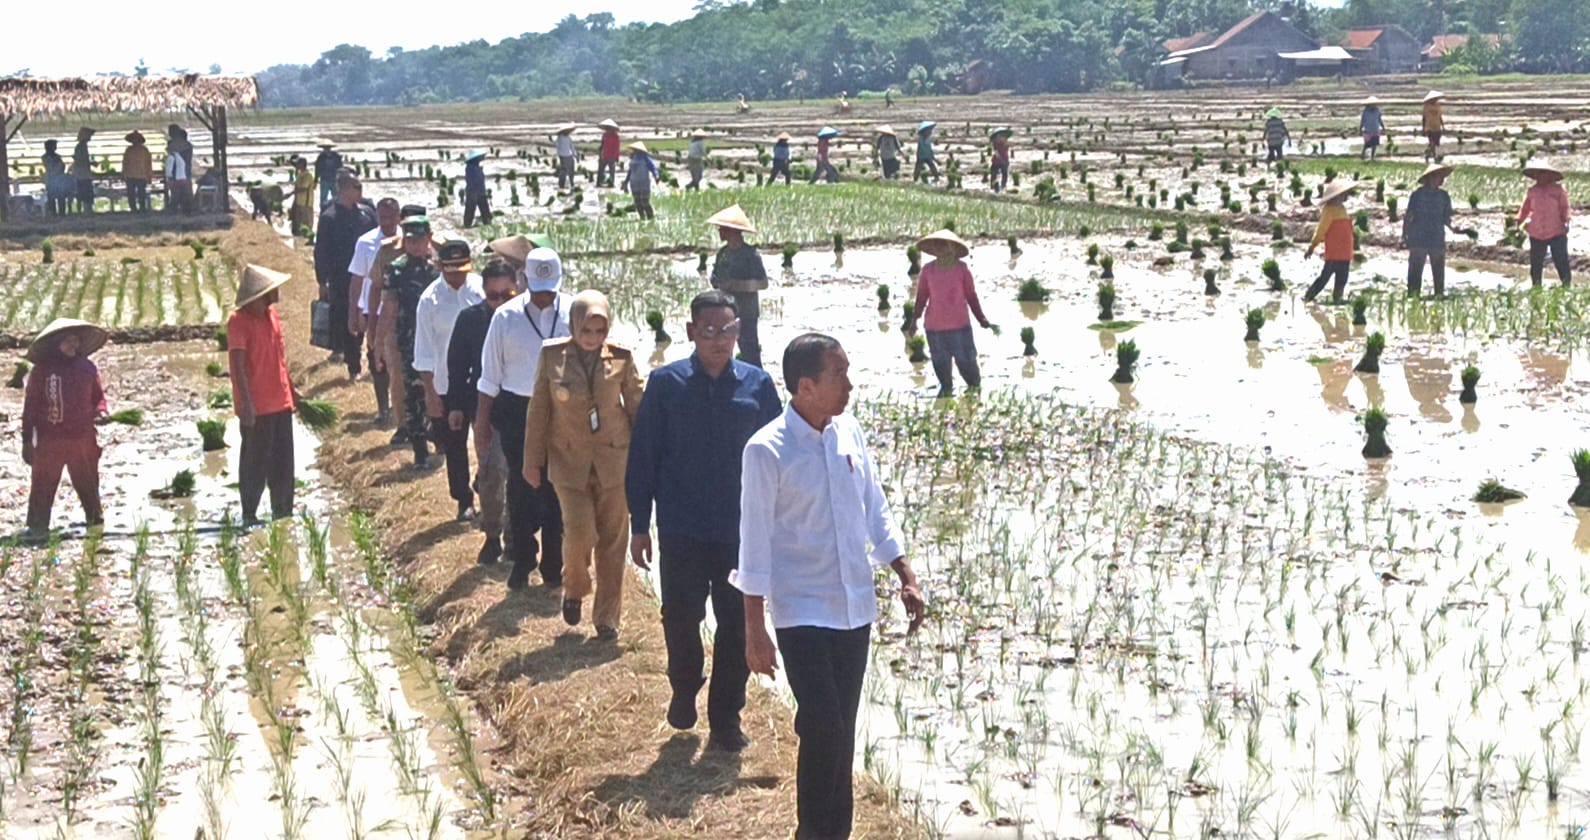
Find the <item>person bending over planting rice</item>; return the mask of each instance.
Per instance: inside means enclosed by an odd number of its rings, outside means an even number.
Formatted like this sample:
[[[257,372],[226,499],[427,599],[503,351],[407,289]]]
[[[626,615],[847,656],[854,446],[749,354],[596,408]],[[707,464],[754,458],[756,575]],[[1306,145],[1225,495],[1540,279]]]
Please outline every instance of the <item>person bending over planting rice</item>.
[[[1324,244],[1324,266],[1319,276],[1305,293],[1304,302],[1311,302],[1319,295],[1328,280],[1335,276],[1331,303],[1338,304],[1344,303],[1344,295],[1354,250],[1353,222],[1345,210],[1345,200],[1356,186],[1336,181],[1327,188],[1321,198],[1323,204],[1318,225],[1305,254],[1305,259],[1311,258],[1318,245]]]
[[[934,256],[935,260],[923,267],[919,276],[914,312],[924,326],[933,368],[940,387],[937,397],[946,398],[954,394],[952,365],[958,369],[969,390],[980,389],[980,371],[969,316],[974,316],[983,328],[992,328],[981,309],[971,272],[962,260],[970,253],[967,245],[953,231],[941,230],[917,241],[919,252]],[[915,320],[908,325],[907,333],[915,333]]]
[[[1524,226],[1530,241],[1530,272],[1533,286],[1538,287],[1542,285],[1545,258],[1549,250],[1562,285],[1567,287],[1571,282],[1571,268],[1568,250],[1568,226],[1571,213],[1569,198],[1562,184],[1563,176],[1558,170],[1544,163],[1524,168],[1524,175],[1534,180],[1516,216],[1516,220]]]
[[[295,486],[294,470],[293,413],[299,401],[287,370],[281,321],[274,306],[279,296],[278,288],[290,279],[290,275],[250,264],[245,268],[234,311],[226,325],[234,411],[239,421],[241,440],[238,469],[242,521],[247,526],[259,525],[256,513],[263,492],[269,488],[273,519],[292,517]]]
[[[67,472],[84,510],[87,527],[100,526],[103,516],[99,491],[99,464],[101,452],[94,426],[107,416],[106,402],[97,367],[87,358],[108,340],[105,329],[76,319],[58,318],[47,326],[33,341],[26,356],[34,365],[27,379],[22,420],[22,458],[32,469],[26,526],[23,532],[24,540],[41,540],[48,534],[52,509],[63,469]]]

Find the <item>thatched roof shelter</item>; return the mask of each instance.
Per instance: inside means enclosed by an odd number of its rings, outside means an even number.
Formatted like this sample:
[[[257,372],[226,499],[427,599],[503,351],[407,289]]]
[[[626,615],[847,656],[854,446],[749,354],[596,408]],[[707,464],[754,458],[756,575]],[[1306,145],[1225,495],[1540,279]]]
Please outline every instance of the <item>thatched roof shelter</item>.
[[[215,106],[236,107],[256,106],[259,101],[259,90],[255,78],[247,76],[211,76],[188,74],[179,76],[138,77],[106,76],[86,78],[38,78],[24,77],[0,78],[0,115],[12,117],[61,116],[81,113],[158,112],[203,111]]]
[[[25,122],[34,117],[58,117],[81,114],[188,112],[211,132],[214,149],[214,162],[225,184],[228,107],[257,107],[261,98],[256,80],[249,76],[184,74],[171,76],[62,78],[0,77],[0,220],[4,220],[11,189],[6,147]]]

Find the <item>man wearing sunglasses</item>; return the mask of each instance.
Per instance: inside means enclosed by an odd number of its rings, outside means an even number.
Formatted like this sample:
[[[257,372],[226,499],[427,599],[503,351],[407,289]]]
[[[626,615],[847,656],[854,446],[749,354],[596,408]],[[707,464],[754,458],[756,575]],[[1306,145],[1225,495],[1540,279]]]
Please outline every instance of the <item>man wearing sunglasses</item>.
[[[459,311],[447,349],[448,388],[444,398],[448,428],[453,434],[467,436],[475,418],[477,403],[477,384],[481,370],[482,351],[493,312],[517,295],[515,266],[499,256],[489,261],[481,273],[485,300]],[[496,563],[504,553],[504,529],[507,471],[507,462],[499,438],[494,438],[479,460],[473,488],[479,497],[479,526],[487,537],[476,558],[480,564]]]
[[[709,747],[738,753],[748,743],[740,725],[747,678],[743,594],[727,581],[738,562],[741,452],[753,433],[783,413],[775,383],[762,369],[733,357],[742,326],[734,295],[714,289],[695,296],[686,333],[696,348],[691,357],[659,368],[649,378],[632,433],[625,488],[631,517],[633,563],[649,570],[652,556],[651,525],[654,501],[657,515],[660,591],[672,697],[666,721],[676,729],[691,729],[697,721],[697,695],[706,680],[700,630],[709,596],[717,625],[714,633],[712,675],[708,699]]]

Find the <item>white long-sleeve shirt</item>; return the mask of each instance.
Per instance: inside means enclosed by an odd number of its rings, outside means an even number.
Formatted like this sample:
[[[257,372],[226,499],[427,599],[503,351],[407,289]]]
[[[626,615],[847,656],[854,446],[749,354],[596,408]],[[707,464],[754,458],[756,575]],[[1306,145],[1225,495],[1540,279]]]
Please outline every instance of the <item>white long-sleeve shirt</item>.
[[[370,273],[374,265],[384,239],[398,233],[384,233],[379,226],[360,236],[356,243],[348,270],[354,282],[360,282],[362,287],[359,302],[360,311],[364,314],[370,314],[369,303],[369,293],[371,289]]]
[[[551,308],[539,309],[532,304],[530,294],[522,294],[497,308],[488,329],[482,351],[481,374],[477,383],[478,392],[495,398],[502,390],[524,397],[533,396],[533,390],[538,371],[541,347],[544,341],[554,338],[570,336],[569,318],[572,296],[560,293]]]
[[[904,555],[904,541],[892,517],[859,423],[847,414],[832,418],[826,428],[818,432],[789,405],[781,416],[754,434],[743,451],[739,562],[729,581],[746,595],[765,597],[775,628],[806,626],[850,630],[873,622],[878,612],[872,571]]]
[[[557,135],[555,143],[556,153],[559,157],[574,157],[576,153],[574,142],[571,135],[567,133]]]
[[[174,181],[188,180],[190,176],[186,159],[180,155],[168,153],[165,161],[164,172],[166,179]]]
[[[452,288],[444,278],[438,278],[424,292],[417,306],[413,365],[416,371],[433,373],[433,388],[440,397],[448,393],[448,381],[447,359],[450,340],[458,315],[462,310],[485,300],[482,277],[471,272],[457,289]]]

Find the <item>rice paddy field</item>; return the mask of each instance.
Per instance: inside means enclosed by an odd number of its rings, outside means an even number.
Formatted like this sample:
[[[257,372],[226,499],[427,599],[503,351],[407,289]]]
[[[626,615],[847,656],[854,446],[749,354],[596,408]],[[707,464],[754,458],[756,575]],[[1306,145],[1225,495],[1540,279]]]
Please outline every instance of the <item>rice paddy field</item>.
[[[909,639],[893,601],[875,635],[856,770],[879,780],[923,836],[953,838],[1575,838],[1590,824],[1590,777],[1584,762],[1590,510],[1568,504],[1590,481],[1586,287],[1532,289],[1511,213],[1523,195],[1522,162],[1553,162],[1583,209],[1590,84],[1571,78],[1557,85],[1457,84],[1447,89],[1449,188],[1468,236],[1452,235],[1445,297],[1406,291],[1399,214],[1424,163],[1412,80],[1156,94],[915,100],[841,117],[820,103],[656,107],[595,102],[239,115],[233,122],[236,188],[285,178],[285,159],[329,135],[365,176],[366,196],[429,204],[440,231],[473,242],[533,229],[558,243],[573,287],[606,290],[619,317],[615,337],[659,364],[686,356],[687,301],[706,284],[702,253],[718,246],[704,218],[735,201],[751,215],[773,287],[762,296],[764,356],[810,329],[839,337],[852,361],[852,411],[866,424],[930,603],[927,626]],[[454,836],[513,836],[524,798],[482,752],[494,737],[424,649],[398,557],[386,557],[318,478],[304,519],[246,535],[225,524],[226,457],[200,454],[190,423],[226,414],[200,370],[214,350],[159,344],[186,396],[159,418],[160,445],[124,455],[128,515],[103,542],[8,550],[4,623],[18,628],[0,692],[0,797],[7,836],[257,836]],[[0,331],[22,333],[68,313],[123,327],[212,323],[222,316],[237,272],[224,253],[56,253],[48,264],[33,247],[0,261]],[[974,242],[969,261],[994,330],[976,333],[984,390],[945,400],[902,329],[919,236],[947,226]],[[595,130],[581,128],[582,173],[575,190],[555,190],[548,130],[568,118],[590,125],[609,115],[660,152],[655,222],[637,220],[624,193],[593,184]],[[1321,263],[1303,255],[1324,186],[1347,178],[1361,187],[1347,202],[1360,234],[1347,303],[1302,300]],[[866,144],[879,122],[907,134],[919,119],[938,120],[940,181],[882,183]],[[838,125],[839,185],[765,185],[766,155],[778,131],[795,133],[798,177],[817,126]],[[464,231],[458,205],[464,152],[485,148],[498,218]],[[1369,92],[1380,98],[1393,134],[1379,161],[1359,160],[1357,104]],[[988,129],[1014,126],[1013,184],[1000,195],[986,186]],[[1283,166],[1265,166],[1257,135],[1271,105],[1285,111],[1296,142]],[[682,138],[698,126],[713,135],[705,189],[683,191]],[[187,460],[199,475],[194,503],[142,501]],[[644,323],[654,313],[675,341],[660,341]],[[131,468],[156,452],[160,470]]]

